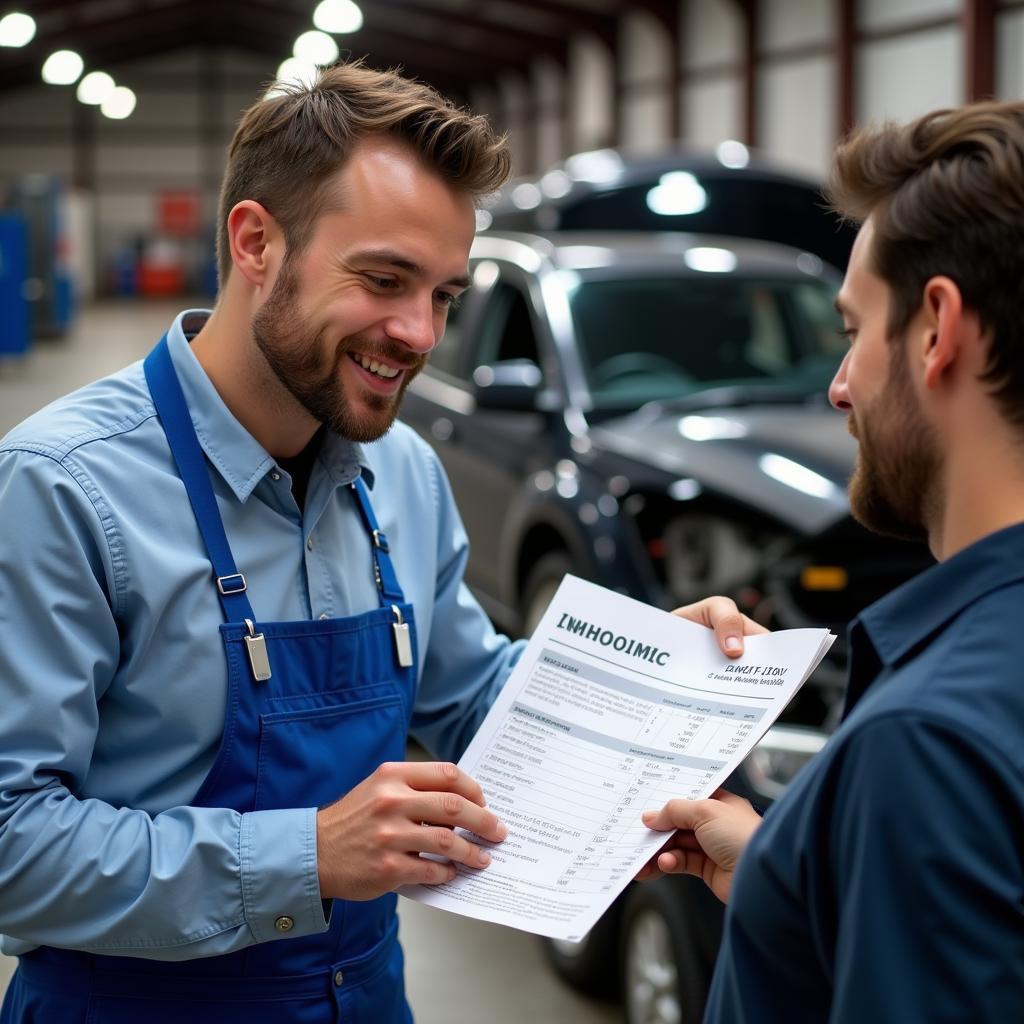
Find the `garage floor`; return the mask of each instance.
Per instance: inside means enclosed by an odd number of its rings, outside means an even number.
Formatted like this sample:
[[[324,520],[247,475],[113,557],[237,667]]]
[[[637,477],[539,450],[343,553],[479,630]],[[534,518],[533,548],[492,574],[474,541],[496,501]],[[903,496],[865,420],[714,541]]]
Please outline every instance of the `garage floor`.
[[[539,940],[523,933],[465,919],[406,901],[400,901],[402,937],[406,952],[409,995],[418,1024],[561,1024],[567,1020],[587,1024],[611,1024],[622,1019],[618,1009],[584,1000],[560,984],[542,961]],[[180,304],[119,302],[96,305],[79,316],[72,336],[57,342],[37,343],[25,359],[0,360],[0,435],[51,399],[143,356],[171,322]],[[15,963],[0,956],[0,991],[5,987]]]

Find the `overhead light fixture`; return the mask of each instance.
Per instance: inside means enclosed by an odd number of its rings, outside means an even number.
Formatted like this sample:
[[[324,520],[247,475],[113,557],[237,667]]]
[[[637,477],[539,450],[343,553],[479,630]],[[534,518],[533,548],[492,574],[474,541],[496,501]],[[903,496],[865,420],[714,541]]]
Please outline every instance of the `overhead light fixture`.
[[[313,24],[322,31],[334,34],[343,34],[356,32],[362,27],[364,19],[360,7],[352,0],[322,0],[315,9],[313,16]]]
[[[296,40],[293,49],[293,56],[297,59],[306,63],[321,66],[331,65],[339,58],[339,47],[333,38],[325,32],[315,30],[311,30],[301,34]]]
[[[12,12],[0,19],[0,46],[9,47],[22,47],[32,40],[36,32],[36,24],[33,18],[26,14],[18,12]]]
[[[310,87],[317,81],[318,71],[316,65],[299,59],[295,57],[291,57],[282,62],[277,71],[277,85],[299,85],[305,87]],[[280,90],[276,90],[272,87],[267,96],[279,94]]]
[[[81,75],[84,68],[84,62],[80,55],[70,50],[60,50],[51,54],[44,63],[42,69],[42,78],[47,84],[62,85],[70,85],[77,81]]]
[[[101,105],[101,112],[110,119],[120,120],[129,117],[134,110],[137,102],[135,93],[127,87],[118,85]]]
[[[110,97],[116,87],[114,79],[107,73],[100,71],[94,71],[85,75],[80,82],[76,93],[78,100],[84,104],[100,106]]]

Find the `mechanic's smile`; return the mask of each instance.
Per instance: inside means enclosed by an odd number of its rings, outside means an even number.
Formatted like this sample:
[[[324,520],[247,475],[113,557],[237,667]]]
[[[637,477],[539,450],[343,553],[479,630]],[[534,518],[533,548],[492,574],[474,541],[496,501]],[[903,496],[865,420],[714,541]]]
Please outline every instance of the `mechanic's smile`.
[[[363,369],[384,379],[392,379],[398,376],[402,371],[403,367],[392,367],[368,356],[361,353],[350,353],[350,357],[360,365]]]

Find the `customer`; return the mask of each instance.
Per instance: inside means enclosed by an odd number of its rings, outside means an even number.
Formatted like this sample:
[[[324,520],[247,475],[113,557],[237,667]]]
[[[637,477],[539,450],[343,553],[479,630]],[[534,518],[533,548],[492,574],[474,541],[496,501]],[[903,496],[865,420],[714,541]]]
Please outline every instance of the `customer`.
[[[681,829],[647,871],[699,875],[730,907],[705,1020],[725,1024],[1010,1022],[1024,1016],[1024,669],[1024,333],[1024,103],[988,103],[928,115],[907,126],[860,131],[839,148],[830,190],[838,210],[862,223],[838,302],[851,346],[829,391],[832,404],[846,415],[861,449],[849,493],[857,519],[878,532],[926,538],[940,563],[864,611],[851,627],[851,671],[845,718],[827,745],[761,820],[746,802],[723,792],[704,802],[675,801],[643,818],[652,829]]]

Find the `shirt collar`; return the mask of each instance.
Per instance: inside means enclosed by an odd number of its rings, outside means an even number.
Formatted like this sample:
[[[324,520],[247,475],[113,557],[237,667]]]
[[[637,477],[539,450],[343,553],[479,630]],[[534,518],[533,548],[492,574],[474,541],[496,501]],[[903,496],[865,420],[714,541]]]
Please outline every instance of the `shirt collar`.
[[[199,332],[211,312],[207,310],[186,310],[177,316],[167,334],[168,346],[200,445],[214,467],[229,485],[239,501],[244,503],[258,484],[277,464],[273,458],[231,413],[190,348],[190,342]],[[361,446],[327,430],[317,459],[337,484],[348,484],[361,474],[369,487],[373,487],[373,474]]]
[[[928,639],[964,609],[991,591],[1024,579],[1024,523],[1020,523],[987,536],[910,580],[863,611],[850,627],[853,634],[863,629],[883,665],[892,666]]]

